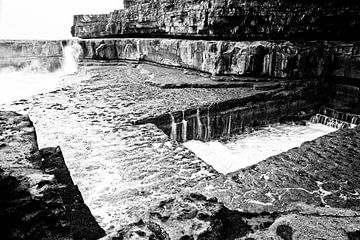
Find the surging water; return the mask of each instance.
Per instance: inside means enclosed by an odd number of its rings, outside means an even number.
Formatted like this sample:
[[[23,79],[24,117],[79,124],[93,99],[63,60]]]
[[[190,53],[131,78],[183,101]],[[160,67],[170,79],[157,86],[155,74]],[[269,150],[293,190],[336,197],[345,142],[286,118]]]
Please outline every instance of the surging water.
[[[312,140],[316,138],[336,130],[334,128],[320,124],[310,124],[306,126],[281,124],[272,127],[268,127],[248,134],[241,134],[236,136],[225,143],[219,141],[201,142],[203,141],[194,140],[182,143],[204,161],[214,167],[219,172],[225,174],[244,168],[257,163],[267,158],[288,150],[295,147],[299,147],[303,142]]]
[[[76,73],[78,69],[77,62],[81,49],[81,47],[76,42],[64,47],[63,52],[63,61],[60,69],[55,72],[45,72],[42,66],[37,66],[37,61],[32,62],[29,66],[21,70],[7,69],[0,69],[0,81],[1,85],[0,92],[0,104],[9,103],[21,99],[25,99],[31,96],[52,91],[65,85],[72,84],[67,82],[66,75]]]
[[[187,121],[185,119],[185,113],[186,112],[182,111],[183,118],[182,123],[182,140],[185,141],[187,140]]]
[[[75,73],[78,71],[78,60],[81,53],[81,46],[77,43],[71,43],[63,48],[63,56],[64,58],[62,64],[61,71],[66,74],[70,74]]]
[[[311,118],[309,122],[322,124],[330,127],[338,129],[349,128],[354,128],[356,125],[357,119],[358,121],[357,117],[352,117],[351,121],[350,123],[345,121],[340,120],[335,118],[320,114],[317,114]]]
[[[171,122],[171,129],[170,138],[174,140],[176,140],[177,124],[175,123],[175,119],[171,112],[168,114],[170,114]]]

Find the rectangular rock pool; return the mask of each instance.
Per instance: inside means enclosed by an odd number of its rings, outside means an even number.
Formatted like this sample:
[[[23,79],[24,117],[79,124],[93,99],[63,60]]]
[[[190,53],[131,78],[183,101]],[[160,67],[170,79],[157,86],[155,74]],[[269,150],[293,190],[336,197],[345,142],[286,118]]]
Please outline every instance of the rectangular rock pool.
[[[220,140],[214,140],[206,142],[198,140],[190,140],[182,144],[195,153],[201,159],[216,169],[219,173],[226,174],[257,163],[267,158],[281,153],[295,147],[299,147],[303,142],[310,141],[336,130],[337,129],[321,124],[317,124],[309,123],[305,125],[277,124],[262,128],[253,132],[235,135],[231,137]]]

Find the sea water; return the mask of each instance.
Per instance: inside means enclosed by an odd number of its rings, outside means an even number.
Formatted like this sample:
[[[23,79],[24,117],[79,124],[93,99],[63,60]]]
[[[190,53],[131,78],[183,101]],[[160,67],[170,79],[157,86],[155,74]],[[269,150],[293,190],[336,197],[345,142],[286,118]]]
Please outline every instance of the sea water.
[[[0,69],[0,104],[9,103],[22,99],[26,99],[37,94],[46,93],[72,83],[68,81],[75,79],[66,77],[77,72],[78,70],[77,61],[80,54],[79,45],[74,43],[63,48],[63,59],[61,68],[54,72],[43,71],[42,66],[33,67],[37,64],[36,60],[27,67],[21,69],[15,70],[11,68]]]
[[[336,130],[338,129],[320,124],[309,123],[308,125],[304,126],[300,125],[280,124],[269,127],[265,127],[259,130],[250,133],[237,135],[233,137],[225,142],[216,140],[205,142],[197,140],[193,140],[183,143],[185,147],[186,147],[195,153],[201,159],[213,167],[219,172],[225,174],[253,165],[267,158],[281,153],[295,147],[299,147],[303,142],[313,140]]]

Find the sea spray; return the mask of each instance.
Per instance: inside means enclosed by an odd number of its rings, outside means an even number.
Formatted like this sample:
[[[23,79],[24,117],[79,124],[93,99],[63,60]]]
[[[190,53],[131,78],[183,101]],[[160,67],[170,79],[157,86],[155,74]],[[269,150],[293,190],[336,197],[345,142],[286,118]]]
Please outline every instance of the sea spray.
[[[177,140],[177,125],[175,121],[175,119],[171,112],[168,114],[170,115],[171,125],[170,139],[175,140]]]
[[[187,121],[185,119],[185,113],[183,109],[182,113],[183,117],[182,124],[182,140],[184,143],[187,139]]]
[[[227,135],[230,136],[231,134],[231,113],[230,111],[228,120]]]
[[[201,126],[203,126],[201,122],[200,114],[200,110],[198,107],[196,116],[197,122],[197,129],[198,139],[202,139],[203,132],[202,129],[203,127]]]
[[[82,50],[80,45],[75,41],[69,41],[67,44],[64,40],[66,47],[63,43],[63,59],[61,62],[57,62],[52,58],[47,58],[44,62],[44,58],[35,58],[20,69],[13,67],[9,67],[0,69],[0,78],[2,86],[0,89],[0,104],[8,103],[20,99],[26,99],[37,94],[49,92],[61,87],[75,83],[84,79],[85,75],[76,77],[66,76],[65,75],[76,73],[78,70],[78,66],[77,62]]]
[[[318,123],[334,128],[338,129],[349,128],[353,128],[357,125],[353,124],[353,120],[351,123],[347,122],[331,117],[320,114],[316,114],[315,116],[311,117],[310,122],[313,123]]]
[[[207,138],[204,140],[208,140],[207,141],[211,139],[211,126],[210,111],[210,106],[208,107],[207,118]]]
[[[78,60],[81,54],[82,50],[81,46],[76,42],[72,41],[63,47],[63,60],[61,68],[61,71],[66,74],[72,74],[77,72],[78,70]]]

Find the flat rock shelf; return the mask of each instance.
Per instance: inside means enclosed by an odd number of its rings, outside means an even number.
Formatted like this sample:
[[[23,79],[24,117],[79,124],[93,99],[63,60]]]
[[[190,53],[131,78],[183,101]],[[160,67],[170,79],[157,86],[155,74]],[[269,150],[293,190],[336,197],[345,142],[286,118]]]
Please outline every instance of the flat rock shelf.
[[[178,199],[179,194],[201,193],[210,199],[215,196],[228,209],[245,213],[260,214],[266,212],[272,212],[269,228],[264,228],[259,232],[255,229],[241,232],[237,237],[250,236],[255,239],[263,239],[263,234],[278,236],[282,234],[307,234],[309,227],[314,220],[323,225],[312,229],[312,236],[321,236],[325,230],[332,236],[342,236],[343,232],[340,227],[332,228],[334,221],[338,222],[348,235],[356,234],[360,229],[358,220],[360,202],[359,191],[360,129],[340,130],[312,141],[304,143],[299,147],[269,158],[255,165],[225,175],[218,172],[181,144],[173,140],[153,124],[149,123],[136,125],[131,122],[155,117],[162,114],[205,106],[215,102],[222,102],[254,96],[264,92],[251,88],[212,88],[204,89],[194,88],[162,89],[148,84],[149,74],[142,71],[141,67],[131,64],[122,66],[104,66],[84,67],[90,78],[60,88],[51,92],[37,95],[24,100],[1,105],[1,109],[29,114],[37,130],[38,143],[41,148],[56,145],[61,145],[64,157],[74,182],[78,185],[85,202],[89,207],[100,225],[108,234],[117,232],[123,225],[138,222],[138,225],[130,225],[151,232],[147,223],[139,223],[140,219],[149,220],[149,207],[155,207],[156,203],[174,198]],[[164,224],[171,224],[159,220],[159,225]],[[74,79],[82,76],[73,74]]]

